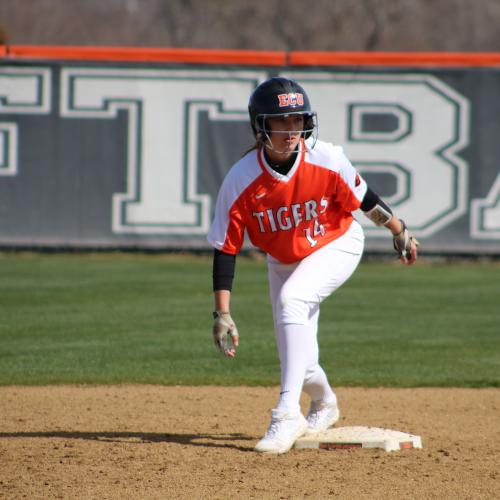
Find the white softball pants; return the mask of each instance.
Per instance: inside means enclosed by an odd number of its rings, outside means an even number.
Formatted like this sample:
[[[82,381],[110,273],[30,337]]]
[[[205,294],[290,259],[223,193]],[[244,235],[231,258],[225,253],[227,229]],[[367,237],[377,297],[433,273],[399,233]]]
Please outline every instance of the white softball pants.
[[[281,368],[281,385],[280,396],[277,408],[293,412],[300,410],[299,400],[302,390],[311,397],[311,401],[335,402],[336,398],[325,373],[319,364],[319,353],[317,337],[320,303],[341,286],[353,273],[360,261],[364,245],[364,233],[359,223],[355,220],[344,235],[313,253],[297,263],[283,264],[268,255],[268,272],[276,338]]]

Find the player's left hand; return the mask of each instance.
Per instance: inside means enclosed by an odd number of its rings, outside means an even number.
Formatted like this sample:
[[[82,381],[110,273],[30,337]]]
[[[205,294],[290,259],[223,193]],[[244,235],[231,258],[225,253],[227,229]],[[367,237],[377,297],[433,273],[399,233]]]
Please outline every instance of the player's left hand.
[[[418,247],[420,244],[416,238],[409,232],[404,221],[401,220],[402,226],[401,232],[393,236],[393,242],[394,248],[398,253],[402,262],[407,265],[412,265],[417,259]]]
[[[213,336],[216,347],[227,357],[234,357],[236,354],[236,349],[239,344],[239,336],[237,328],[229,312],[214,311],[213,315],[214,317],[213,332]],[[229,345],[228,340],[228,335],[231,339],[232,345]]]

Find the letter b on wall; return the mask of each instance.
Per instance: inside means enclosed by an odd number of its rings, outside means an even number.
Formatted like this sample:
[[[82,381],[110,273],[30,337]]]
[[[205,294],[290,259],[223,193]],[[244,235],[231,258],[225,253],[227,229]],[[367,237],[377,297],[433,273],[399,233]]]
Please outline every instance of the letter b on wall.
[[[361,174],[371,178],[377,175],[392,177],[393,193],[381,193],[418,236],[430,236],[467,212],[467,191],[468,169],[466,164],[456,153],[468,144],[469,106],[465,98],[433,76],[408,74],[400,75],[354,75],[294,73],[293,76],[303,83],[309,94],[314,108],[319,111],[319,125],[322,139],[344,145],[348,157]],[[385,234],[384,230],[366,222],[365,231],[374,236]]]

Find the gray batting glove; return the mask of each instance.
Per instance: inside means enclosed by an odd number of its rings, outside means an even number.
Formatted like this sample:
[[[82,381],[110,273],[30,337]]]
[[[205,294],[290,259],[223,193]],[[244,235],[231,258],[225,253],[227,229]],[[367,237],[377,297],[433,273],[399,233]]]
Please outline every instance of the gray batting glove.
[[[400,220],[402,224],[402,228],[401,232],[393,236],[393,244],[396,251],[400,256],[404,262],[408,264],[412,264],[416,260],[417,254],[417,249],[420,244],[416,238],[409,232],[407,227],[403,220]]]
[[[213,330],[213,334],[215,345],[225,356],[234,357],[236,353],[236,348],[239,344],[239,337],[237,328],[229,312],[214,311],[213,314],[214,319]],[[231,337],[232,346],[228,345],[228,336]]]

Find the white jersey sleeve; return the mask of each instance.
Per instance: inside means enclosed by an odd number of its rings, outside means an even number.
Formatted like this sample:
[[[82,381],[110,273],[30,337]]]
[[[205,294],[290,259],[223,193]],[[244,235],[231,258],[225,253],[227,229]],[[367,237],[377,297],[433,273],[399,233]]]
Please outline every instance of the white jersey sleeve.
[[[224,179],[217,197],[214,218],[212,225],[208,233],[207,238],[208,242],[214,247],[227,253],[234,254],[238,253],[244,240],[244,234],[245,228],[244,215],[239,209],[237,203],[242,194],[253,181],[261,174],[261,170],[258,164],[256,151],[251,151],[237,162],[230,170]]]
[[[347,189],[354,195],[357,200],[361,203],[367,191],[367,183],[359,174],[346,156],[342,147],[318,140],[314,148],[308,152],[309,159],[312,163],[323,166],[337,173],[345,184]]]

